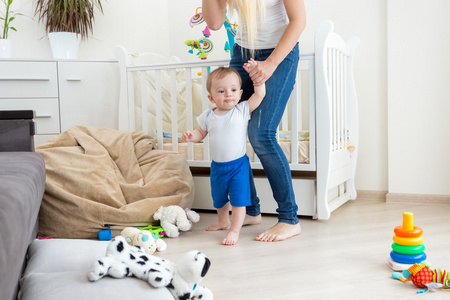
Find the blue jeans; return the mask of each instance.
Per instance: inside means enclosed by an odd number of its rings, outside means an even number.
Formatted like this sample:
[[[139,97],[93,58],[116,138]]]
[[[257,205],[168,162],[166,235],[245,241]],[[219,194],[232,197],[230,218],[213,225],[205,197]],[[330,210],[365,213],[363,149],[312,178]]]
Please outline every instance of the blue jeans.
[[[249,139],[254,150],[261,162],[270,184],[274,198],[277,202],[278,222],[293,224],[298,224],[297,212],[298,208],[295,201],[291,174],[287,159],[276,139],[276,132],[295,82],[299,57],[298,43],[279,65],[273,74],[266,82],[266,96],[258,108],[253,111],[248,128]],[[242,66],[251,57],[248,49],[244,49],[235,43],[232,56],[230,66],[238,71],[241,76],[243,93],[242,100],[248,100],[253,93],[253,84],[248,74]],[[251,205],[246,208],[247,215],[256,216],[260,214],[260,207],[254,183],[252,171],[250,170]],[[274,49],[256,50],[254,60],[259,61],[265,61]]]

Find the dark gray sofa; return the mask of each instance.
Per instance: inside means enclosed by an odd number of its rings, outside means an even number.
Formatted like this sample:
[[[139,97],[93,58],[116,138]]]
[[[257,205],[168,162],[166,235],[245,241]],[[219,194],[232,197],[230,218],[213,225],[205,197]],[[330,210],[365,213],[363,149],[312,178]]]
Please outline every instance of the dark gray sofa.
[[[37,233],[38,214],[45,187],[45,167],[43,158],[38,153],[28,152],[0,152],[0,267],[0,299],[15,299],[18,289],[18,285],[21,274],[25,265],[25,259],[28,247],[35,238]]]
[[[42,197],[45,189],[45,165],[42,156],[33,152],[33,142],[34,126],[31,118],[15,119],[19,115],[11,112],[0,114],[0,246],[0,299],[15,299],[18,291],[19,280],[26,263],[26,255],[28,247],[36,237],[38,226],[38,215]],[[29,112],[19,116],[24,117],[33,115]]]

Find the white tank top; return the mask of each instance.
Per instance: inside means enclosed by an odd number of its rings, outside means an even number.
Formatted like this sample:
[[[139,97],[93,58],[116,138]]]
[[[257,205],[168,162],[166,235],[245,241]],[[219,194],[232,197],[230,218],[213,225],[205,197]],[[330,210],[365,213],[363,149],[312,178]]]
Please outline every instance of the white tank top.
[[[276,47],[282,36],[289,22],[289,20],[285,10],[283,0],[265,0],[265,18],[263,23],[260,17],[258,17],[258,35],[254,44],[254,49],[271,49]],[[245,23],[241,20],[238,23],[237,33],[235,42],[242,47],[249,49],[250,45],[247,38],[246,27]]]

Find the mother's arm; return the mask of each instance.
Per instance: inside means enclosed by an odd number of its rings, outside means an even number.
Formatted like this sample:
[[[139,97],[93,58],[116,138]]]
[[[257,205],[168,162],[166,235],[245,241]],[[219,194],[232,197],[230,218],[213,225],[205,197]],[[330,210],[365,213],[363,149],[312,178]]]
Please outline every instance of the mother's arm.
[[[227,0],[202,0],[202,11],[203,17],[210,30],[219,30],[222,26],[225,20],[226,16]]]
[[[277,67],[292,49],[298,41],[300,36],[304,29],[306,24],[306,15],[304,3],[304,0],[283,0],[287,15],[289,19],[289,23],[276,47],[270,56],[264,61],[259,61],[257,66],[249,74],[255,86],[259,86],[260,85],[269,79]]]

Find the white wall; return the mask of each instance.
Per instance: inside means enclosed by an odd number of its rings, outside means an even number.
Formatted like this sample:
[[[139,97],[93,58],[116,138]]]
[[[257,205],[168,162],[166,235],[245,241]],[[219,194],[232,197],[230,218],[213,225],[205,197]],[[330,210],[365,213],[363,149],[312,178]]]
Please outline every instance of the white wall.
[[[450,68],[450,0],[428,0],[425,5],[423,1],[415,0],[388,1],[388,80],[389,164],[389,193],[429,194],[434,195],[450,195]]]
[[[386,55],[386,0],[305,0],[307,11],[307,27],[301,38],[301,53],[313,52],[313,37],[315,29],[322,20],[329,19],[335,23],[335,30],[345,38],[358,35],[362,41],[355,57],[355,71],[357,94],[359,101],[360,123],[360,141],[356,185],[359,190],[388,190],[387,167],[387,89],[386,74],[387,70]],[[151,51],[167,56],[176,55],[185,60],[197,60],[195,56],[188,53],[189,48],[183,44],[186,39],[198,39],[204,27],[203,25],[192,28],[188,25],[189,20],[195,13],[196,8],[201,6],[201,0],[110,0],[103,2],[104,15],[97,14],[92,37],[86,42],[80,44],[79,59],[114,59],[113,47],[119,44],[124,46],[131,52]],[[51,58],[51,50],[42,24],[38,24],[32,18],[34,11],[31,0],[14,0],[13,9],[31,17],[19,17],[13,22],[18,32],[12,32],[9,37],[15,41],[15,58]],[[216,48],[208,58],[214,59],[226,58],[230,56],[222,50],[227,35],[223,29],[212,33],[211,39]],[[232,22],[237,18],[230,17]]]
[[[97,10],[93,33],[88,40],[80,42],[79,59],[114,59],[114,47],[119,44],[124,46],[131,52],[138,52],[149,51],[164,54],[169,53],[169,18],[168,1],[150,0],[109,0],[102,3],[104,12],[102,16]],[[34,16],[34,0],[14,0],[12,9],[27,16],[25,17],[18,16],[13,22],[17,32],[10,31],[10,37],[14,42],[14,58],[52,58],[51,50],[43,23],[37,23],[38,18]]]
[[[303,46],[301,52],[312,52],[314,31],[321,21],[328,19],[333,21],[335,25],[335,31],[346,39],[357,35],[360,39],[360,44],[356,52],[354,64],[354,71],[358,101],[359,117],[359,144],[358,161],[355,186],[359,190],[372,190],[387,191],[387,125],[386,121],[387,115],[386,46],[386,1],[360,0],[305,0],[307,11],[307,26],[300,40]]]

